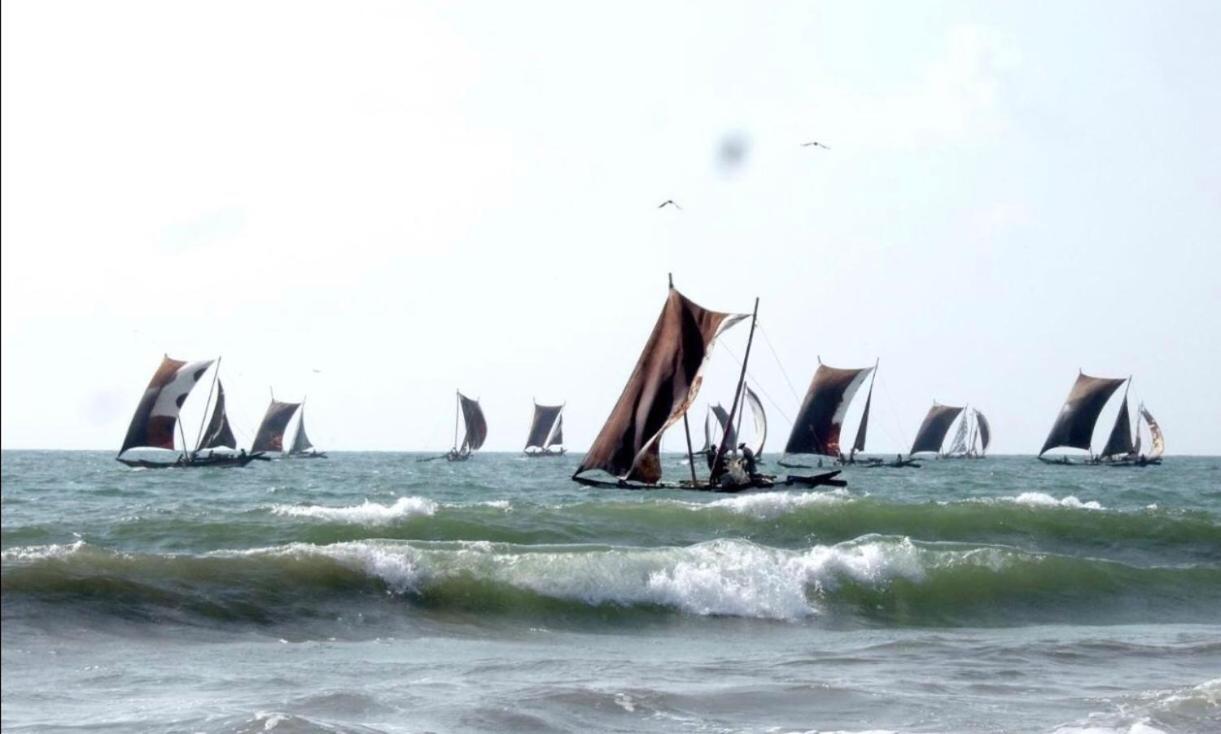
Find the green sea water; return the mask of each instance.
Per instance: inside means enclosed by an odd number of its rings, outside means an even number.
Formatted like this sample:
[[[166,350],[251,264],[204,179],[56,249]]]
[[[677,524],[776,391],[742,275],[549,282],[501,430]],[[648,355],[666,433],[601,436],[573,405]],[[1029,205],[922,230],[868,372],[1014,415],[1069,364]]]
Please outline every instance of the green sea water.
[[[3,545],[2,707],[0,725],[5,731],[214,732],[642,731],[647,732],[1221,732],[1221,458],[1170,457],[1160,468],[1048,467],[1028,457],[926,462],[921,470],[847,469],[848,488],[727,495],[674,491],[630,492],[582,488],[567,480],[580,456],[541,460],[489,453],[455,465],[410,454],[333,453],[329,460],[258,462],[241,469],[131,470],[101,452],[4,452],[2,457]],[[687,468],[666,456],[666,474],[681,477]]]

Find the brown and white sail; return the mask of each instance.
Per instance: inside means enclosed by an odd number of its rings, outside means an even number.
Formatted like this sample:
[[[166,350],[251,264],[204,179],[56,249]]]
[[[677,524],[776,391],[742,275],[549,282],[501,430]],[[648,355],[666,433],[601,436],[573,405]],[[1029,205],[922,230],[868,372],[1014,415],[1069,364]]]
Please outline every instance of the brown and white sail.
[[[301,403],[277,401],[273,398],[259,426],[251,448],[252,452],[283,452],[283,440],[289,422]]]
[[[236,440],[227,417],[225,396],[222,383],[217,380],[217,395],[211,418],[200,438],[198,449],[236,448]]]
[[[562,428],[562,417],[563,405],[540,405],[535,402],[533,419],[524,449],[531,449],[546,450],[555,445],[562,445],[563,441]]]
[[[1092,435],[1099,415],[1111,395],[1125,382],[1127,378],[1103,378],[1090,376],[1080,372],[1039,454],[1040,456],[1052,448],[1067,447],[1089,450],[1092,442]]]
[[[842,425],[852,398],[866,378],[874,371],[873,367],[851,369],[833,368],[820,363],[813,377],[796,419],[784,451],[785,454],[815,454],[838,457],[842,452],[840,442]],[[864,433],[858,429],[858,440],[863,447]]]
[[[465,427],[465,434],[460,448],[464,453],[480,449],[486,440],[488,429],[487,423],[479,402],[462,395],[459,391],[458,396]]]
[[[1142,403],[1140,409],[1140,415],[1142,416],[1149,428],[1151,439],[1151,450],[1148,458],[1153,459],[1160,458],[1164,453],[1165,446],[1164,437],[1159,425],[1152,415]]]
[[[756,456],[762,456],[767,436],[767,418],[762,404],[755,392],[748,386],[744,386],[746,403],[750,408],[753,420],[755,433],[755,442],[752,450]]]
[[[945,437],[955,420],[963,410],[963,407],[948,406],[934,403],[920,425],[911,449],[909,453],[914,454],[924,452],[940,453]]]
[[[593,470],[601,470],[625,480],[655,483],[662,475],[659,454],[660,439],[666,429],[685,414],[699,391],[703,368],[717,337],[727,328],[746,316],[712,311],[696,304],[671,287],[660,315],[621,395],[574,475]]]
[[[189,394],[213,362],[209,360],[187,362],[171,359],[166,355],[155,372],[139,402],[120,450],[120,455],[130,449],[140,447],[174,449],[174,435],[178,422],[181,408]]]

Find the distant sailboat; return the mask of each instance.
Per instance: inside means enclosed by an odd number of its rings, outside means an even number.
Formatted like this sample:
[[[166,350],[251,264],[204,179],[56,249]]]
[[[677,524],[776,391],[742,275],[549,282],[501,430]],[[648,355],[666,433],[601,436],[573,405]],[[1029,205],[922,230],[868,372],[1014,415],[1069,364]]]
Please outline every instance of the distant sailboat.
[[[1127,389],[1125,394],[1107,442],[1098,458],[1100,462],[1113,466],[1144,466],[1160,464],[1164,449],[1164,439],[1159,426],[1147,409],[1141,404],[1134,424],[1131,419],[1128,408]],[[1151,452],[1147,455],[1141,453],[1142,442],[1140,429],[1143,420],[1148,426],[1151,437]]]
[[[304,418],[305,404],[303,400],[297,412],[298,417],[297,428],[292,444],[286,455],[289,458],[319,458],[324,459],[329,458],[325,451],[318,450],[309,439],[305,429]]]
[[[718,336],[747,316],[707,310],[682,295],[671,283],[666,301],[624,390],[572,478],[585,486],[637,489],[663,488],[726,491],[778,486],[774,477],[736,475],[725,459],[730,450],[723,434],[713,462],[717,469],[707,481],[698,480],[688,431],[688,457],[691,480],[673,484],[661,484],[660,440],[666,429],[685,417],[700,389],[703,369]],[[749,357],[755,322],[752,315],[752,327],[732,407],[725,427],[733,426]],[[789,477],[783,484],[841,483],[832,478],[838,471],[811,477]],[[616,478],[611,482],[581,476],[597,469]]]
[[[454,446],[444,457],[450,461],[464,461],[470,458],[471,454],[482,447],[487,437],[487,424],[479,402],[471,399],[457,392],[455,422]],[[461,444],[458,443],[459,414],[465,426],[465,432]]]
[[[872,381],[862,417],[849,456],[845,457],[841,441],[843,424],[852,399],[866,379],[875,373],[877,367],[859,368],[835,368],[822,364],[820,360],[798,413],[784,451],[784,456],[808,455],[825,456],[844,463],[854,460],[856,451],[864,450],[872,395]],[[781,461],[784,466],[800,466]]]
[[[275,400],[273,396],[266,412],[257,430],[252,446],[252,451],[261,452],[273,452],[284,454],[284,438],[289,422],[301,404],[293,402],[283,402]]]
[[[213,364],[213,359],[187,363],[172,359],[166,355],[156,371],[138,405],[116,460],[132,468],[183,468],[213,466],[243,466],[259,456],[255,454],[215,453],[216,448],[234,448],[235,441],[226,416],[223,387],[219,390],[210,421],[202,426],[194,450],[189,449],[180,419],[180,410],[193,388]],[[175,451],[175,429],[183,445],[174,461],[157,461],[123,456],[130,450],[147,448]],[[218,378],[219,360],[215,360],[218,366],[213,379],[214,386],[220,387]],[[205,417],[209,406],[205,404]],[[206,456],[201,450],[209,450]]]
[[[945,438],[950,428],[959,415],[964,412],[964,408],[939,404],[934,402],[921,424],[909,453],[913,457],[919,453],[934,453],[940,455]],[[965,426],[959,429],[965,432]],[[965,446],[965,433],[963,442]]]
[[[532,422],[523,452],[526,456],[533,457],[559,456],[565,454],[563,431],[563,404],[556,406],[542,405],[535,403]]]
[[[940,458],[949,459],[965,458],[970,459],[984,458],[990,441],[991,431],[987,420],[980,411],[968,406],[961,412],[950,448],[940,455]]]
[[[1121,385],[1130,384],[1130,378],[1098,378],[1080,372],[1038,456],[1042,462],[1052,464],[1099,464],[1105,461],[1119,465],[1158,463],[1145,456],[1143,461],[1135,456],[1127,398],[1127,388],[1106,445],[1101,455],[1095,456],[1091,453],[1092,438],[1098,417],[1110,398]],[[1056,459],[1048,459],[1043,455],[1049,450],[1062,447],[1075,448],[1087,451],[1087,456],[1083,461],[1073,462],[1067,456]],[[1155,459],[1160,459],[1161,451],[1157,451]],[[1157,433],[1160,438],[1160,428]]]

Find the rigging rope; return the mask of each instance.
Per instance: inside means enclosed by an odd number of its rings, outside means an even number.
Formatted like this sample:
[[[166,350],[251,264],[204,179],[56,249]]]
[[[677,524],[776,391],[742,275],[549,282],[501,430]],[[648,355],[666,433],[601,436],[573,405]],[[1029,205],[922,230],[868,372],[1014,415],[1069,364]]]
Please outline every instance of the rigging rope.
[[[802,400],[801,396],[795,388],[792,382],[782,364],[775,349],[761,324],[757,324],[758,330],[763,337],[792,394],[796,402],[800,404]]]
[[[764,397],[786,422],[791,424],[792,421],[784,410],[770,395],[757,379],[753,376],[748,367],[747,376],[751,383],[755,385],[758,393],[762,393]],[[741,365],[741,361],[734,353],[731,349],[722,342],[717,342],[718,346],[725,350],[738,365]]]

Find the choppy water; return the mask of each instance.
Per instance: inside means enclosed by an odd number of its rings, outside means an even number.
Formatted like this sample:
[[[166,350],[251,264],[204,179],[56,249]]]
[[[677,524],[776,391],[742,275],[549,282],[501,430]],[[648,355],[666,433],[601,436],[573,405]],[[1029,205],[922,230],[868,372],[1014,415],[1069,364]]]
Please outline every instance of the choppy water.
[[[1029,458],[927,462],[922,470],[849,470],[847,490],[801,490],[736,496],[582,489],[566,479],[580,457],[540,460],[485,454],[467,463],[417,462],[414,455],[336,453],[329,461],[256,463],[244,469],[142,471],[123,468],[103,452],[4,452],[3,457],[3,729],[15,731],[331,732],[518,731],[770,732],[809,731],[1030,732],[1221,732],[1221,458],[1170,458],[1164,466],[1141,469],[1045,466]],[[671,456],[669,475],[685,471]]]

